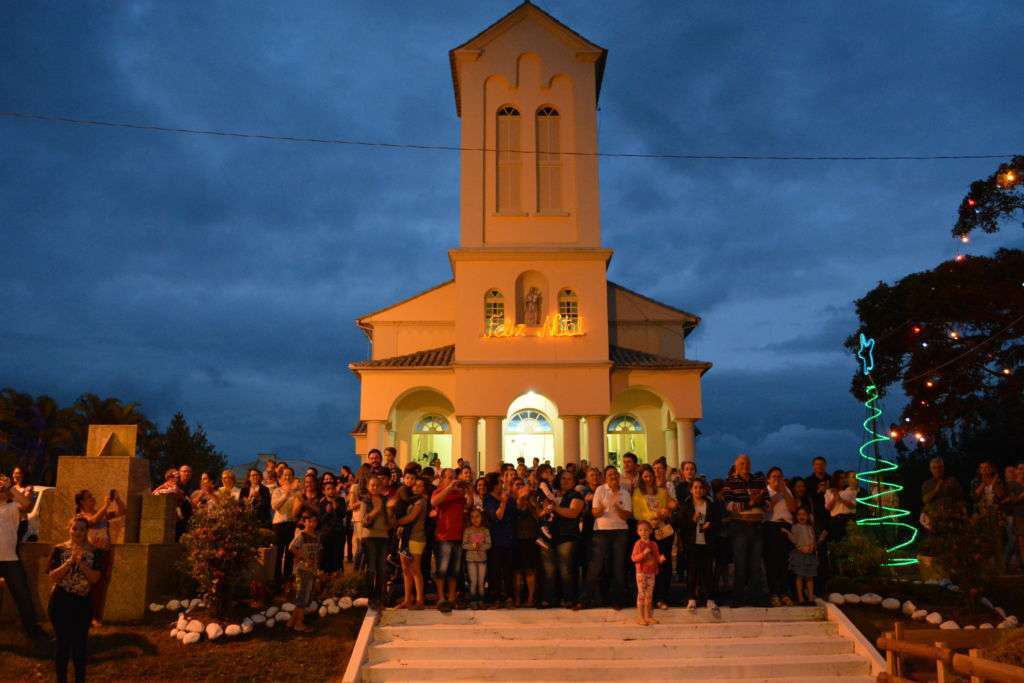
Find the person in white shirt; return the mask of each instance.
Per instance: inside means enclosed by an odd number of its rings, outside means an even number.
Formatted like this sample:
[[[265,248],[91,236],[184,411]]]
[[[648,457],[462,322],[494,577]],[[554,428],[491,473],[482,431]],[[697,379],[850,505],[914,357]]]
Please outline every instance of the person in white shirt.
[[[625,580],[626,559],[629,546],[628,520],[632,518],[632,501],[630,493],[620,485],[620,477],[616,468],[610,466],[605,469],[605,483],[596,488],[591,504],[594,523],[590,560],[586,576],[586,583],[580,603],[589,607],[598,601],[601,572],[606,569],[611,579],[609,600],[614,609],[621,609],[627,602]]]
[[[833,473],[831,484],[824,497],[825,508],[830,517],[829,521],[828,532],[830,543],[836,543],[842,541],[845,537],[847,524],[855,519],[856,515],[857,497],[859,493],[858,482],[855,471],[845,472],[837,470]]]
[[[772,467],[767,474],[767,512],[764,526],[764,560],[769,592],[772,606],[778,607],[783,604],[789,606],[794,603],[788,593],[788,558],[792,546],[786,533],[793,523],[793,515],[799,504],[784,480],[782,468]]]
[[[29,638],[35,641],[37,648],[44,648],[49,638],[39,626],[26,574],[17,552],[18,530],[21,514],[30,510],[31,502],[12,486],[12,481],[5,476],[0,475],[0,573],[12,595],[23,627]]]
[[[222,486],[217,492],[223,495],[229,495],[237,501],[240,499],[240,489],[237,485],[237,481],[236,476],[233,471],[229,469],[225,469],[221,475]]]
[[[271,506],[273,511],[272,526],[275,536],[274,544],[277,549],[275,569],[275,582],[279,582],[282,578],[289,578],[292,573],[293,554],[287,549],[294,537],[296,526],[296,516],[298,512],[298,504],[301,493],[300,483],[294,477],[294,471],[286,465],[279,476],[279,485],[271,494]]]

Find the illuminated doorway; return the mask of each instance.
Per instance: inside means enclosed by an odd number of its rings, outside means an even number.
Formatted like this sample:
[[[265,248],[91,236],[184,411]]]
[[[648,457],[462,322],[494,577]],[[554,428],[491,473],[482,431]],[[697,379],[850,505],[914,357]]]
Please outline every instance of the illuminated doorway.
[[[608,464],[621,467],[623,454],[630,452],[636,454],[640,463],[647,463],[647,436],[640,421],[634,416],[627,414],[622,414],[614,417],[610,420],[606,431],[608,459]]]
[[[441,467],[452,467],[452,438],[449,422],[443,417],[436,415],[427,415],[417,422],[414,429],[412,443],[412,459],[424,466],[428,466],[436,458],[440,459]]]
[[[535,458],[554,464],[555,460],[555,437],[552,423],[546,414],[534,409],[524,409],[516,412],[506,420],[504,435],[504,446],[503,457],[506,462],[515,463],[518,458],[523,458],[529,467]]]

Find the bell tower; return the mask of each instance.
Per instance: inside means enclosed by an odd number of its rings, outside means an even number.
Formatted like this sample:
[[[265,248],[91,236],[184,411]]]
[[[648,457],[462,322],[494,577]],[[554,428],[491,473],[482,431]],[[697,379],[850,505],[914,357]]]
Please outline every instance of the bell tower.
[[[456,108],[461,121],[460,248],[535,248],[548,249],[601,247],[599,202],[596,109],[607,51],[586,39],[529,2],[525,2],[473,38],[450,51]]]

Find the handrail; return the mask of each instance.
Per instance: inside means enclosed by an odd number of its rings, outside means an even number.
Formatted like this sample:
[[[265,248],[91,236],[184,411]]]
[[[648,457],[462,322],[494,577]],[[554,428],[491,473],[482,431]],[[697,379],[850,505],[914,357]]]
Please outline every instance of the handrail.
[[[935,661],[940,681],[946,680],[941,672],[951,670],[959,674],[971,676],[973,681],[990,681],[994,683],[1024,683],[1024,668],[985,659],[978,656],[979,650],[971,648],[969,655],[960,654],[938,640],[942,635],[936,634],[937,642],[933,645],[910,642],[893,637],[888,633],[876,639],[877,648],[888,652],[915,658]],[[898,659],[889,656],[890,670],[879,674],[877,680],[881,683],[900,683],[906,680],[899,676]]]

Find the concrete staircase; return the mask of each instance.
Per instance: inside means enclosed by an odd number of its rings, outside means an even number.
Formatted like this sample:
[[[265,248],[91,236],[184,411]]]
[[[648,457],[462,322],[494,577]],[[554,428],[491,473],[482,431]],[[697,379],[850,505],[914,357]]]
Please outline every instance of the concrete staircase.
[[[361,672],[363,681],[471,680],[488,681],[584,681],[635,680],[640,681],[713,680],[718,683],[762,681],[804,683],[827,680],[839,683],[870,683],[870,662],[854,653],[854,644],[838,634],[836,625],[827,621],[822,607],[722,609],[717,620],[704,608],[692,614],[681,608],[655,612],[659,625],[644,627],[635,624],[635,610],[525,610],[456,611],[447,615],[434,611],[385,610],[374,629]]]

